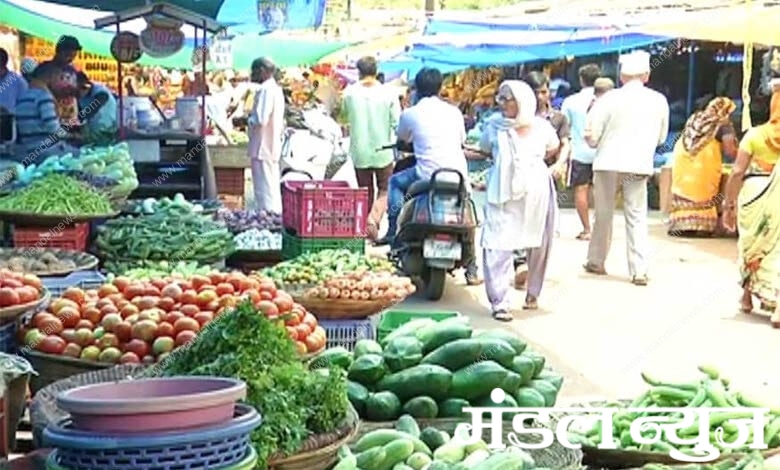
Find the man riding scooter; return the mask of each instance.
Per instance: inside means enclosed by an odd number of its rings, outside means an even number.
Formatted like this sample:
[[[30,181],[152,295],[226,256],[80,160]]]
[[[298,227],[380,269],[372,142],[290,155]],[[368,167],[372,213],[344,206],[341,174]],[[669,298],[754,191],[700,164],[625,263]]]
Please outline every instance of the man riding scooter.
[[[464,119],[458,108],[444,101],[439,96],[442,87],[443,77],[439,70],[432,68],[422,68],[415,77],[415,90],[417,102],[401,114],[397,131],[398,141],[413,145],[416,162],[415,166],[396,173],[389,179],[388,202],[388,210],[389,226],[385,242],[393,245],[397,229],[398,216],[407,198],[407,191],[415,182],[430,180],[433,174],[440,170],[453,170],[458,172],[464,181],[468,182],[468,167],[463,148],[466,138]],[[468,285],[477,285],[481,283],[475,258],[467,262],[466,279]]]

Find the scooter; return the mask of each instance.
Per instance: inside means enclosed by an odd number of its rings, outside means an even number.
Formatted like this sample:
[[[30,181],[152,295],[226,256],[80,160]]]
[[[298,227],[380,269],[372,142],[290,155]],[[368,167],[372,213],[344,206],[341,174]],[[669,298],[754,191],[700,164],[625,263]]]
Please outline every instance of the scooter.
[[[465,267],[474,256],[476,229],[479,223],[474,204],[469,195],[463,175],[452,169],[439,169],[433,173],[430,180],[414,182],[407,192],[405,202],[398,216],[398,227],[389,256],[406,275],[420,278],[424,285],[424,294],[428,300],[439,300],[443,295],[447,274],[459,268]],[[414,152],[411,146],[396,144],[385,148],[395,148],[403,152]],[[401,159],[399,163],[408,165],[409,159]]]

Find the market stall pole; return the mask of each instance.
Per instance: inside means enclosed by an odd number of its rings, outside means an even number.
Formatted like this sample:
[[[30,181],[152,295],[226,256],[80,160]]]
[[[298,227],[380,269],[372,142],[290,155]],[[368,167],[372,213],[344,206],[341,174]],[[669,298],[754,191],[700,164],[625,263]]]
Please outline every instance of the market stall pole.
[[[126,120],[126,114],[122,68],[117,66],[118,77],[120,138],[126,140],[130,146],[140,185],[131,197],[137,198],[171,196],[181,192],[189,199],[216,198],[214,174],[205,140],[206,128],[205,93],[202,89],[198,91],[199,105],[199,119],[186,119],[184,115],[169,119],[164,115],[162,125],[146,129],[138,127],[134,116]],[[114,26],[118,35],[122,34],[121,23],[141,18],[163,18],[191,26],[195,29],[194,48],[194,59],[199,58],[201,77],[205,77],[208,45],[207,33],[216,33],[225,29],[212,19],[166,3],[157,3],[147,6],[131,9],[95,20],[96,29]],[[186,104],[192,105],[192,99],[179,99],[183,111]]]

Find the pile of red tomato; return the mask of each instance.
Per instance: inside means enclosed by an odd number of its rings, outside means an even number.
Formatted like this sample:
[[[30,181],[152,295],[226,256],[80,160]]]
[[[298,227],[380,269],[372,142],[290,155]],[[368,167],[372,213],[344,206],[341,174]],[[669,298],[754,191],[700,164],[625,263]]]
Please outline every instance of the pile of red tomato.
[[[42,282],[37,276],[30,274],[24,274],[11,271],[7,269],[0,269],[0,308],[12,307],[31,303],[40,299],[42,287]]]
[[[230,307],[245,299],[250,299],[260,312],[284,325],[300,354],[316,352],[325,347],[326,335],[314,316],[294,301],[290,295],[277,289],[273,281],[254,275],[215,272],[208,276],[194,276],[188,279],[172,278],[138,281],[123,277],[119,277],[97,289],[84,290],[74,287],[67,289],[60,298],[53,299],[48,308],[33,317],[30,324],[19,333],[24,346],[42,352],[107,363],[154,363],[163,360],[177,348],[186,344]]]

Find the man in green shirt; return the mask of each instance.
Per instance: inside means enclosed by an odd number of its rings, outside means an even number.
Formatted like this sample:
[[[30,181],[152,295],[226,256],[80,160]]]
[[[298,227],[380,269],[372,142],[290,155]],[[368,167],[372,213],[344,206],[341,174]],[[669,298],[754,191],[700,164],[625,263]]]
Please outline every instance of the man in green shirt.
[[[350,142],[350,155],[353,161],[359,186],[368,188],[371,208],[368,219],[368,237],[375,240],[378,236],[378,228],[387,208],[387,198],[388,182],[393,170],[394,158],[393,150],[377,150],[380,148],[396,142],[395,132],[401,110],[398,98],[394,92],[383,85],[377,78],[377,60],[373,57],[367,56],[357,62],[359,81],[345,89],[343,96],[342,109],[349,126]]]

